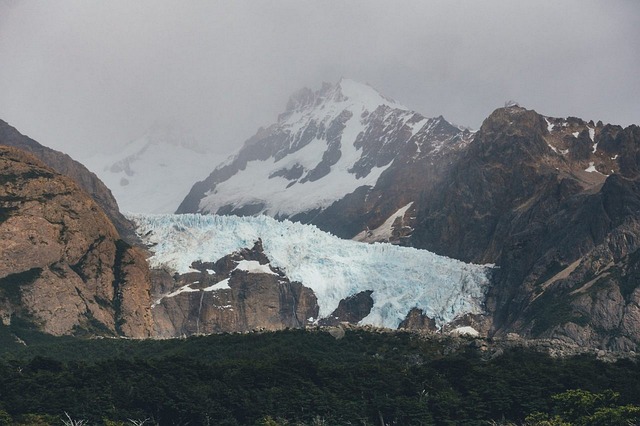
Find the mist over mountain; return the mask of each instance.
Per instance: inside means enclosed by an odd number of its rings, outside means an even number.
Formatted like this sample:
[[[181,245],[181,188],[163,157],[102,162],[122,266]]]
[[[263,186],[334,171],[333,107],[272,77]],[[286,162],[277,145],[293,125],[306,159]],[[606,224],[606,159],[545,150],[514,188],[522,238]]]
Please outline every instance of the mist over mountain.
[[[197,141],[191,132],[173,120],[158,121],[142,136],[125,144],[115,145],[110,149],[104,150],[82,160],[89,167],[103,180],[112,191],[122,211],[154,213],[168,213],[176,210],[184,193],[189,189],[193,182],[206,175],[203,171],[220,161],[221,156],[211,152],[210,147]]]
[[[564,117],[571,115],[625,125],[637,123],[639,84],[635,71],[640,67],[637,44],[640,34],[635,18],[640,12],[640,4],[634,1],[601,2],[580,0],[529,2],[490,0],[479,3],[409,0],[401,6],[381,0],[321,3],[286,0],[187,3],[164,0],[135,2],[117,1],[98,4],[71,0],[34,5],[28,2],[0,1],[0,117],[44,145],[84,159],[93,152],[140,137],[160,117],[175,117],[200,140],[227,157],[259,127],[273,123],[291,93],[302,87],[316,87],[322,81],[337,82],[341,76],[368,83],[426,117],[445,116],[448,121],[477,129],[493,109],[510,99],[551,116]]]
[[[453,126],[441,117],[427,118],[382,95],[371,86],[342,78],[337,84],[324,84],[319,91],[304,89],[292,96],[277,123],[258,131],[235,156],[219,166],[204,180],[195,184],[178,209],[178,213],[193,212],[244,215],[266,214],[274,217],[314,224],[343,238],[352,238],[362,232],[377,228],[391,217],[407,218],[407,223],[380,235],[379,240],[400,239],[409,231],[411,214],[418,206],[417,194],[428,189],[441,177],[452,162],[451,157],[470,142],[472,135],[470,131]]]

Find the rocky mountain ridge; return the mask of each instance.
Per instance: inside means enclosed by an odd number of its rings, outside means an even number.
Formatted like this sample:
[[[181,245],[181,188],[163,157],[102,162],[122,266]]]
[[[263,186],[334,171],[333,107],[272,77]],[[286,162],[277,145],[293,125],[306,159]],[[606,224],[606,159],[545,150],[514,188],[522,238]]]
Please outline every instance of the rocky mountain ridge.
[[[618,126],[588,123],[578,119],[550,119],[520,107],[498,109],[487,119],[446,179],[428,195],[432,202],[416,214],[416,230],[412,235],[412,244],[467,261],[496,263],[498,268],[488,300],[488,307],[493,313],[493,333],[500,335],[514,331],[530,337],[552,337],[591,346],[624,349],[635,348],[640,340],[631,323],[636,323],[639,292],[635,274],[640,210],[638,186],[638,153],[640,149],[640,128],[633,126],[623,129]],[[619,273],[609,272],[611,267]]]
[[[0,146],[0,293],[0,318],[4,327],[16,322],[27,323],[40,330],[54,335],[75,334],[120,335],[139,338],[151,336],[152,317],[147,302],[150,285],[148,268],[143,251],[126,243],[98,204],[70,178],[59,174],[28,153],[12,147]]]
[[[180,210],[246,215],[259,213],[311,223],[338,236],[369,242],[382,240],[425,249],[467,262],[494,263],[498,267],[487,302],[493,321],[488,332],[494,336],[516,331],[527,337],[550,337],[597,347],[628,350],[636,347],[640,340],[632,324],[637,324],[638,281],[637,276],[638,225],[640,217],[638,182],[640,158],[640,129],[636,126],[623,127],[575,118],[551,118],[517,106],[499,108],[487,118],[478,132],[464,132],[440,119],[423,119],[384,97],[375,98],[380,107],[364,109],[359,121],[349,108],[341,108],[344,97],[341,85],[325,85],[319,93],[305,90],[294,96],[278,122],[249,140],[234,160],[216,169],[208,179],[195,185]],[[328,177],[335,171],[330,146],[339,146],[339,154],[351,142],[361,156],[351,164],[367,165],[362,174],[384,167],[375,180],[354,188],[320,207],[303,212],[280,212],[269,207],[270,193],[251,183],[257,175],[250,173],[254,164],[290,165],[259,181],[268,185],[269,178],[285,179],[289,186],[278,193],[291,195],[290,201],[300,207],[306,201],[289,189],[305,187],[319,169]],[[325,160],[328,168],[308,168],[293,156],[306,133],[313,142],[322,141],[327,150],[319,150],[315,158],[318,166]],[[317,119],[330,104],[337,112],[326,122]],[[228,196],[230,188],[243,195],[239,199]],[[308,197],[317,194],[308,186]],[[414,324],[430,324],[416,318]],[[243,172],[251,178],[242,183]]]
[[[74,160],[68,155],[45,146],[24,135],[4,121],[0,120],[0,145],[11,146],[33,154],[45,164],[61,174],[71,178],[94,199],[111,220],[122,237],[131,244],[137,241],[132,224],[121,214],[118,205],[109,188],[82,164]]]
[[[461,261],[496,264],[483,306],[486,315],[469,314],[443,327],[434,313],[408,307],[397,321],[406,329],[446,330],[469,326],[496,339],[516,332],[527,340],[533,338],[616,351],[636,351],[640,340],[640,254],[640,128],[589,122],[576,118],[551,118],[517,106],[496,109],[476,133],[459,129],[440,118],[427,119],[361,85],[345,81],[316,92],[305,90],[293,97],[278,123],[259,131],[233,159],[217,168],[206,180],[196,184],[180,208],[243,215],[261,213],[314,224],[337,235],[367,242],[386,241],[432,251]],[[304,324],[317,307],[322,309],[324,295],[299,278],[266,266],[267,262],[251,237],[243,246],[222,252],[214,259],[190,259],[191,269],[177,273],[153,270],[151,285],[140,275],[146,306],[151,306],[151,334],[165,337],[204,332],[281,328]],[[322,316],[324,323],[361,322],[379,307],[380,289],[362,288],[342,294]],[[39,279],[38,266],[26,268],[16,264],[5,283],[9,287]],[[4,318],[11,318],[21,305],[4,292]],[[285,198],[258,196],[255,188],[285,194]],[[109,329],[115,310],[100,313]],[[7,204],[3,217],[9,217],[19,204]],[[220,291],[220,300],[213,299],[211,286]],[[246,261],[251,263],[260,273],[249,273]],[[76,321],[84,331],[87,323]],[[28,212],[16,210],[26,218]]]

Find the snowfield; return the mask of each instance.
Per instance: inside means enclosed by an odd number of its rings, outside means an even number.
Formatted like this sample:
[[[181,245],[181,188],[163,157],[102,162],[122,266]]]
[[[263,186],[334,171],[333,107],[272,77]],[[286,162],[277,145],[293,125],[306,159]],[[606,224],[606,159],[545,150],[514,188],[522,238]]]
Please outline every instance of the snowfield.
[[[381,243],[369,244],[340,239],[313,226],[285,221],[281,222],[265,216],[243,217],[190,214],[180,215],[136,215],[129,216],[137,225],[139,235],[151,248],[153,255],[149,260],[152,268],[165,267],[180,273],[188,272],[193,261],[213,262],[239,249],[252,247],[258,239],[262,239],[264,250],[273,266],[281,268],[292,281],[298,281],[313,290],[317,296],[321,318],[330,315],[342,299],[365,290],[373,290],[374,305],[369,315],[360,323],[392,328],[396,328],[413,307],[420,308],[441,326],[466,313],[482,313],[486,290],[489,283],[488,275],[491,265],[475,265],[440,256],[427,251]],[[239,266],[260,273],[260,268],[248,263]]]
[[[211,165],[219,162],[222,156],[208,151],[206,146],[200,146],[187,130],[172,124],[156,124],[145,135],[122,146],[115,145],[108,153],[98,153],[81,161],[86,165],[110,188],[121,210],[142,213],[173,213],[195,181],[205,178]]]
[[[219,183],[200,200],[198,212],[215,213],[224,206],[241,207],[254,204],[263,204],[262,214],[273,216],[291,216],[316,209],[323,209],[363,186],[375,186],[382,173],[391,166],[392,160],[379,167],[374,167],[366,176],[358,177],[351,169],[363,155],[363,149],[355,146],[357,138],[370,125],[367,116],[381,106],[402,110],[403,124],[419,115],[392,100],[383,96],[370,86],[343,78],[319,105],[311,105],[280,120],[277,125],[280,132],[289,135],[288,142],[294,146],[309,129],[320,127],[330,128],[339,117],[347,111],[351,115],[340,135],[340,156],[327,175],[315,181],[293,181],[277,175],[278,171],[301,167],[305,175],[319,164],[328,149],[326,135],[316,137],[305,146],[281,158],[272,156],[266,159],[250,161],[240,171]],[[404,135],[406,141],[432,121],[423,117],[410,126],[412,132]],[[220,169],[234,161],[235,157],[217,167]]]

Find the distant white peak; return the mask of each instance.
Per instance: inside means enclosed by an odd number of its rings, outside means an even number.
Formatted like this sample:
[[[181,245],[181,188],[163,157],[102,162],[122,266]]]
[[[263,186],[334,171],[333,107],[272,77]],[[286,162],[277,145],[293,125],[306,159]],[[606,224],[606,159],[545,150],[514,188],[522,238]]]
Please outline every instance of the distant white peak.
[[[373,105],[387,105],[394,108],[407,109],[407,108],[392,99],[380,94],[377,90],[367,83],[360,83],[353,80],[342,78],[337,85],[342,95],[346,98],[353,101],[359,101],[366,104]]]
[[[208,152],[206,148],[198,142],[192,134],[181,126],[171,121],[167,122],[156,121],[144,135],[136,139],[130,141],[111,155],[115,161],[104,168],[114,173],[129,169],[134,164],[147,158],[147,160],[157,164],[163,164],[167,161],[175,159],[175,156],[183,156],[183,151],[186,150],[198,154],[207,154]],[[131,176],[133,172],[130,171],[126,173]]]
[[[206,147],[200,144],[190,131],[181,125],[174,121],[156,121],[149,129],[143,138],[150,145],[168,145],[181,147],[200,153],[204,153],[207,151]]]
[[[303,88],[290,97],[285,113],[280,118],[287,118],[290,114],[317,108],[322,108],[323,104],[332,103],[336,104],[355,105],[361,106],[365,110],[372,111],[383,104],[393,108],[407,110],[407,108],[393,100],[381,94],[375,89],[372,86],[349,79],[342,78],[337,84],[323,83],[321,89],[315,92],[308,88]]]

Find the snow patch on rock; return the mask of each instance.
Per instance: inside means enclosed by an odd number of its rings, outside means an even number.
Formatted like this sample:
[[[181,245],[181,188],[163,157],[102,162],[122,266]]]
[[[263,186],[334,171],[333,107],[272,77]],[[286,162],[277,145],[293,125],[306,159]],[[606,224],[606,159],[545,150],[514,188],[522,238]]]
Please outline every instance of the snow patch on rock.
[[[388,241],[392,236],[394,222],[399,218],[404,217],[407,211],[414,203],[410,202],[391,215],[384,223],[374,230],[366,230],[361,232],[354,237],[353,240],[363,242]]]
[[[589,167],[585,169],[585,172],[593,173],[594,172],[598,173],[598,172],[594,165],[594,162],[590,162],[589,165]]]
[[[459,327],[451,331],[450,334],[456,336],[460,336],[464,335],[476,337],[479,336],[479,332],[472,327],[470,326],[462,326],[464,327]]]
[[[223,290],[230,289],[229,282],[229,278],[227,278],[215,284],[210,286],[203,289],[204,292]]]
[[[270,269],[269,264],[262,265],[257,261],[242,260],[238,264],[235,270],[245,271],[249,273],[259,274],[260,273],[265,274],[278,275]]]

